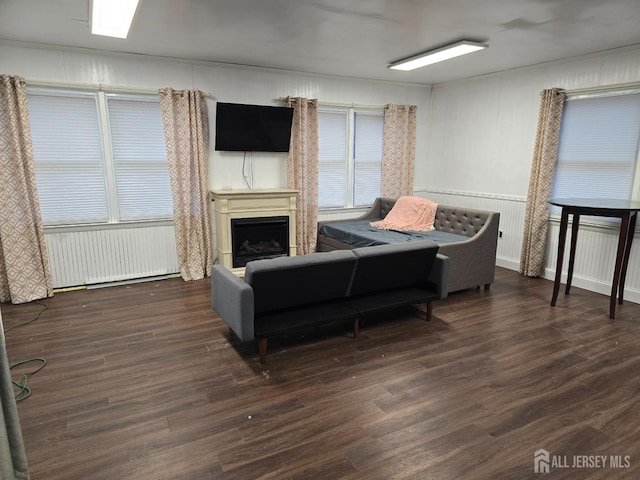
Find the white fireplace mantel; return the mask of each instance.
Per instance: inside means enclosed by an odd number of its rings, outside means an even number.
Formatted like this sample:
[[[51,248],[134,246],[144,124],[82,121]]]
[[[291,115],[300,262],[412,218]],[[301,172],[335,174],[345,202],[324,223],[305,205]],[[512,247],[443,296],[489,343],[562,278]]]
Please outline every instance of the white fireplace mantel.
[[[217,252],[218,262],[240,277],[244,275],[244,267],[233,267],[233,259],[231,231],[231,219],[289,216],[289,256],[295,256],[297,251],[296,238],[296,208],[297,190],[289,189],[253,189],[243,190],[224,189],[210,191],[211,199],[214,203]]]

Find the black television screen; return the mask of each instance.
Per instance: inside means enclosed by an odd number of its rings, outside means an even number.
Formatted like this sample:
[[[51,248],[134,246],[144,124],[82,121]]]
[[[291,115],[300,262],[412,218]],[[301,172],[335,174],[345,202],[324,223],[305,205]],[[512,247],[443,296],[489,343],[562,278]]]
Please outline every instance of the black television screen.
[[[293,108],[283,107],[226,103],[218,102],[216,114],[216,131],[215,150],[220,151],[247,151],[270,152],[288,152],[290,142]]]

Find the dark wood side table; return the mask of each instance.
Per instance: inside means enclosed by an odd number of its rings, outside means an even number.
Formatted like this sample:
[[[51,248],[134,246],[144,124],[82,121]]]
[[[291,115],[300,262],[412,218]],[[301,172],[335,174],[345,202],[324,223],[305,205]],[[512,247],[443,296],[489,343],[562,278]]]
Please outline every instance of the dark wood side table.
[[[582,198],[555,198],[548,201],[551,205],[562,207],[555,280],[551,305],[555,306],[559,291],[569,215],[573,215],[569,263],[565,295],[570,293],[579,225],[581,215],[593,216],[614,217],[621,219],[617,252],[611,292],[609,318],[615,319],[616,297],[619,304],[623,303],[624,286],[628,263],[635,230],[637,213],[640,209],[640,202],[636,201],[599,198],[590,199]]]

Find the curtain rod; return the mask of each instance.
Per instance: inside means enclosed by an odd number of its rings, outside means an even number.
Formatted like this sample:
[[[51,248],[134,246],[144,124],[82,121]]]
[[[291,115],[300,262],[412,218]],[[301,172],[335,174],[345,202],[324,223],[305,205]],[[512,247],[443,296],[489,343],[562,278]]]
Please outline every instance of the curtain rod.
[[[598,93],[634,90],[640,89],[640,82],[633,82],[629,83],[625,83],[605,85],[591,87],[571,89],[566,89],[566,95],[574,97],[581,95],[598,94]]]
[[[384,105],[370,105],[350,103],[328,102],[318,100],[318,105],[322,107],[322,106],[335,107],[355,108],[372,109],[379,109],[384,108]],[[281,97],[277,100],[281,101],[286,102],[288,97]]]
[[[159,89],[148,89],[136,87],[119,86],[115,86],[99,83],[95,84],[85,83],[75,83],[71,82],[67,83],[60,82],[36,81],[25,80],[27,85],[27,86],[59,88],[75,88],[87,90],[107,91],[111,92],[130,93],[134,93],[157,94]],[[211,93],[203,92],[205,97],[210,98],[214,98]]]

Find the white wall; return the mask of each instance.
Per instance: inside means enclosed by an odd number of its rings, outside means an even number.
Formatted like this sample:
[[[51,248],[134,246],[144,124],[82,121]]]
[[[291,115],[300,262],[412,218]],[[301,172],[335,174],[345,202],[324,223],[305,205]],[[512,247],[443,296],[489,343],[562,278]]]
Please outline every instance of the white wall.
[[[63,82],[138,88],[154,90],[163,87],[182,88],[196,88],[213,95],[213,99],[208,101],[211,138],[209,184],[212,189],[225,187],[245,188],[242,176],[242,152],[214,152],[215,112],[215,101],[281,105],[277,99],[288,96],[299,96],[318,99],[327,102],[381,106],[387,103],[414,104],[418,106],[417,130],[418,136],[416,149],[418,158],[426,158],[426,138],[430,99],[430,87],[386,82],[377,82],[265,69],[234,67],[208,63],[198,63],[135,55],[112,55],[94,51],[33,48],[14,43],[0,42],[0,69],[2,73],[19,75],[30,81]],[[284,154],[254,154],[254,188],[275,188],[285,186]],[[414,175],[417,179],[426,176],[425,162],[417,162]]]
[[[423,181],[425,187],[450,190],[526,197],[540,102],[540,93],[543,89],[557,87],[569,90],[640,81],[640,47],[536,66],[464,81],[433,86],[432,94],[432,122],[429,127],[426,163],[428,174]]]
[[[540,93],[543,89],[557,87],[572,90],[640,81],[640,48],[635,47],[525,68],[463,81],[433,86],[431,95],[432,107],[425,163],[427,176],[416,181],[416,194],[437,199],[442,203],[467,207],[487,207],[501,212],[501,229],[504,233],[498,244],[498,265],[518,270],[526,198],[540,103]],[[613,274],[613,258],[618,232],[616,228],[585,228],[579,237],[573,285],[608,294]],[[636,238],[631,257],[625,298],[640,303],[640,280],[635,272],[640,271],[640,243]],[[558,231],[557,222],[551,222],[546,277],[554,278]],[[569,261],[565,258],[563,271]]]

